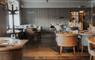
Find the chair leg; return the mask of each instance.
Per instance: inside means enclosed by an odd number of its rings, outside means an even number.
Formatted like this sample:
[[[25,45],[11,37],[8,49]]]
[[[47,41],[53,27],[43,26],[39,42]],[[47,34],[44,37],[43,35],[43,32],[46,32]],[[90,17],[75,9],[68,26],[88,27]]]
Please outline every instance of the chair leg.
[[[92,60],[93,56],[90,55],[90,60]]]
[[[73,52],[75,55],[76,50],[75,52],[75,47],[73,47]]]
[[[62,46],[60,46],[60,55],[62,52]]]
[[[82,45],[81,51],[81,55],[83,53],[84,47]]]

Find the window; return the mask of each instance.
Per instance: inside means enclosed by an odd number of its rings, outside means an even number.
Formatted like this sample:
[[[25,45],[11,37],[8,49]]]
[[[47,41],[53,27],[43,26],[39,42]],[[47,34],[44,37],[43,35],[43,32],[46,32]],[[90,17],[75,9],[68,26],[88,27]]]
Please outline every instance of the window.
[[[20,24],[20,18],[19,11],[17,11],[15,15],[14,13],[14,26],[19,26]],[[13,23],[12,14],[9,14],[9,28],[12,28],[13,27]]]
[[[14,20],[14,25],[15,27],[20,25],[20,19],[19,6],[19,2],[16,0],[8,0],[8,4],[9,12],[9,18],[8,21],[9,19],[8,23],[10,29],[11,28],[13,27],[13,18]],[[13,11],[12,8],[12,4],[13,6]],[[16,13],[11,13],[14,12]],[[14,19],[13,17],[14,15]],[[16,10],[18,11],[15,11]]]

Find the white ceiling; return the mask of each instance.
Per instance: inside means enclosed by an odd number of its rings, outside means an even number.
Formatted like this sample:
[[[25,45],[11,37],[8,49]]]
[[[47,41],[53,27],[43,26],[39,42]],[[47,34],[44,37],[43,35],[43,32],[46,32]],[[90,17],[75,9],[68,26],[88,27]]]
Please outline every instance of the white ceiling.
[[[50,2],[64,2],[69,1],[67,2],[76,1],[87,1],[85,2],[90,1],[92,1],[90,0],[48,0]],[[46,2],[47,0],[23,0],[21,1],[28,2]],[[95,0],[92,0],[93,1]]]
[[[24,8],[67,8],[74,7],[78,7],[82,6],[89,7],[93,6],[93,5],[95,1],[93,0],[47,0],[49,1],[45,0],[21,0],[22,4],[20,5]]]

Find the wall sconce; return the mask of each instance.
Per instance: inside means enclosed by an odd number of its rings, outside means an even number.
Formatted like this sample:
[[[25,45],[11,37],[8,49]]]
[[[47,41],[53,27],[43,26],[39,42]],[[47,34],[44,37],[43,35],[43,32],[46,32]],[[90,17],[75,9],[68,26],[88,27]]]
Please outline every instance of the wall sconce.
[[[81,10],[80,12],[79,10],[79,13],[83,13],[85,12]]]
[[[61,16],[59,17],[54,17],[57,19],[64,19],[66,17]]]
[[[83,16],[85,16],[85,12],[82,10],[78,12],[80,13],[79,14]]]

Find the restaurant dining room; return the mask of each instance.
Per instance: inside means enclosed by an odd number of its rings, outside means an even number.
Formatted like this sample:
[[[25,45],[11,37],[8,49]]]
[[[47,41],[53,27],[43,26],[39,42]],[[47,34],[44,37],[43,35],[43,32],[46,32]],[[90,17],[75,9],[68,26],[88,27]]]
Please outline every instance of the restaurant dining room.
[[[95,0],[0,0],[0,60],[95,60]]]

